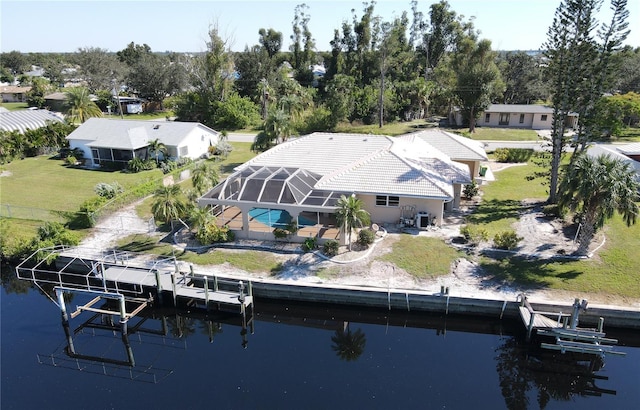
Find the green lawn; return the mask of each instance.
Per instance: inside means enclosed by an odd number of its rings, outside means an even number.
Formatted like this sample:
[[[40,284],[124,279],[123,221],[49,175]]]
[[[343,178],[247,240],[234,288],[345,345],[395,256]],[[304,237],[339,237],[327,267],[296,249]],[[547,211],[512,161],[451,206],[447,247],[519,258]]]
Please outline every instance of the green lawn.
[[[110,183],[117,182],[126,189],[130,188],[142,181],[151,179],[159,181],[162,176],[161,170],[157,169],[134,174],[117,171],[112,172],[74,168],[69,168],[63,165],[63,161],[45,156],[15,160],[3,166],[3,170],[8,171],[11,175],[0,178],[0,203],[18,206],[61,211],[76,211],[85,200],[95,196],[94,188],[96,184],[101,182]]]
[[[537,141],[539,138],[535,130],[527,129],[497,128],[477,127],[472,135],[468,133],[468,129],[453,129],[449,131],[467,136],[475,140],[511,141]]]
[[[26,103],[12,102],[3,102],[5,103],[0,103],[0,105],[10,111],[24,110],[28,108],[28,104]]]
[[[451,264],[457,259],[464,256],[464,254],[447,245],[440,239],[406,235],[401,235],[400,239],[393,244],[393,251],[385,255],[380,259],[394,264],[400,268],[405,270],[410,274],[418,278],[426,278],[446,275],[450,274]]]
[[[606,244],[593,259],[578,261],[536,261],[514,257],[497,260],[482,257],[481,265],[490,275],[494,275],[499,279],[537,288],[545,288],[570,291],[608,294],[634,298],[640,298],[640,277],[637,273],[637,264],[634,257],[635,253],[640,247],[640,223],[629,227],[625,225],[620,217],[616,215],[604,228],[606,235]],[[521,200],[527,198],[545,200],[548,195],[546,186],[539,180],[528,181],[524,178],[536,169],[535,165],[530,164],[505,169],[496,173],[497,180],[482,187],[483,200],[468,220],[487,230],[490,239],[497,233],[511,228],[512,224],[516,222]]]
[[[356,133],[382,135],[395,136],[418,131],[422,129],[435,127],[433,124],[429,124],[424,120],[415,120],[408,122],[399,122],[385,123],[381,129],[377,124],[365,125],[354,125],[347,123],[341,123],[335,128],[335,132],[348,133]]]
[[[175,254],[176,258],[181,261],[189,262],[194,264],[203,266],[210,265],[219,265],[224,263],[228,263],[240,269],[250,272],[270,272],[275,275],[283,266],[272,253],[263,251],[239,251],[216,250],[213,249],[204,253],[197,253],[190,251],[185,251]],[[139,252],[168,257],[174,255],[174,251],[170,244],[164,243],[159,243],[147,236],[142,234],[136,234],[120,239],[117,244],[118,249],[131,252]]]

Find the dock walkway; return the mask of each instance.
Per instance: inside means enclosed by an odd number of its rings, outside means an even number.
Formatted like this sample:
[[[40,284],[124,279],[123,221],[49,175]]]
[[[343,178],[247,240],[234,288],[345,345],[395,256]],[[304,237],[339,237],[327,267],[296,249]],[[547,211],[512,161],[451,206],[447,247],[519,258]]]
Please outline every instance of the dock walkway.
[[[602,331],[604,320],[600,318],[598,329],[586,329],[577,327],[580,310],[586,310],[587,303],[584,299],[581,303],[577,298],[574,302],[572,313],[536,311],[530,304],[525,296],[522,294],[519,309],[520,315],[527,330],[527,338],[530,339],[534,331],[538,335],[553,338],[556,343],[541,343],[542,348],[559,351],[563,353],[568,351],[572,352],[601,355],[610,354],[624,355],[624,353],[613,350],[613,344],[617,344],[617,339],[606,338],[606,334]]]
[[[55,267],[51,268],[35,262],[35,253],[20,264],[16,269],[17,276],[21,279],[30,280],[37,284],[48,284],[69,290],[100,293],[104,295],[122,295],[127,298],[144,298],[151,294],[160,301],[166,296],[172,296],[174,305],[180,302],[191,304],[202,305],[207,308],[215,307],[219,310],[234,310],[244,315],[247,308],[253,307],[252,284],[237,280],[221,279],[211,272],[196,273],[191,266],[188,272],[182,271],[174,257],[158,259],[144,258],[125,252],[101,252],[91,249],[60,247],[39,249],[38,255],[47,254],[48,260],[55,260]]]

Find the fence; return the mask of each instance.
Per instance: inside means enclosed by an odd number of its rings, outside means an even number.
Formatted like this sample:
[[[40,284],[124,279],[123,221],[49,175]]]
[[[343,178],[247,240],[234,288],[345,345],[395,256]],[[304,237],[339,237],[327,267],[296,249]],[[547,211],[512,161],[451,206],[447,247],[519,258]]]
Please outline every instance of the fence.
[[[0,204],[0,217],[9,218],[29,220],[60,222],[66,222],[62,211],[49,210],[45,209],[12,205],[10,204]]]

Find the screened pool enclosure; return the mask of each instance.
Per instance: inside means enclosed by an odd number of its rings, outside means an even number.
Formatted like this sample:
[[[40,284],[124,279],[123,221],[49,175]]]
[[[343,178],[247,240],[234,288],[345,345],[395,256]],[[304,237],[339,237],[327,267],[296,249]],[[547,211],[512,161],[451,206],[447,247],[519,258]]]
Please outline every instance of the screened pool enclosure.
[[[220,224],[227,226],[236,232],[237,237],[253,239],[269,239],[273,226],[262,217],[258,218],[257,215],[264,215],[266,212],[256,212],[256,209],[267,211],[266,215],[274,215],[276,210],[279,214],[287,213],[298,226],[297,238],[293,237],[290,239],[301,241],[310,236],[317,236],[321,239],[338,239],[339,235],[334,216],[337,203],[341,195],[349,196],[351,192],[324,190],[314,188],[323,176],[303,169],[284,167],[249,166],[234,173],[198,200],[200,206],[212,206]]]

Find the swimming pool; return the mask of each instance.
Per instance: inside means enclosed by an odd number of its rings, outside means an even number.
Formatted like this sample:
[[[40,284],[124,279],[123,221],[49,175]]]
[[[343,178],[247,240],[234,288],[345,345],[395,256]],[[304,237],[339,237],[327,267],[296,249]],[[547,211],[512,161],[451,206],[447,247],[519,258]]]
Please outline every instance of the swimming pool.
[[[254,208],[249,211],[250,217],[262,223],[271,227],[284,228],[289,224],[292,219],[291,215],[285,210],[258,208]],[[316,224],[316,222],[304,217],[298,216],[298,222],[299,226],[312,226]]]

